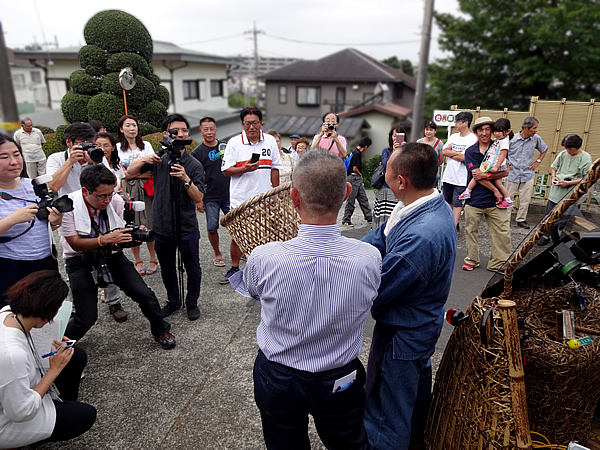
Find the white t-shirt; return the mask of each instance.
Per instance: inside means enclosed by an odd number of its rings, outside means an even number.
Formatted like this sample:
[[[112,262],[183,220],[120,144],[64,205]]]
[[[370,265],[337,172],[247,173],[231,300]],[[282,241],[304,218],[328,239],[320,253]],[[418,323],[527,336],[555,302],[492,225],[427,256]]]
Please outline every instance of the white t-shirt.
[[[81,188],[80,179],[81,172],[87,163],[83,164],[76,162],[72,167],[69,173],[66,181],[63,186],[59,189],[58,194],[59,197],[69,194]],[[57,152],[50,155],[47,160],[46,174],[53,175],[66,163],[69,154],[61,151],[62,152]],[[104,156],[103,159],[103,164],[110,169],[109,163]]]
[[[4,320],[11,312],[8,306],[0,310],[0,444],[4,448],[21,447],[50,437],[54,428],[56,417],[56,411],[50,395],[45,395],[43,399],[32,389],[42,379],[25,335],[21,329],[4,326]]]
[[[464,161],[457,161],[451,158],[447,158],[447,163],[442,178],[442,182],[460,186],[467,186],[467,170]],[[477,142],[477,138],[475,134],[471,133],[463,137],[458,133],[454,133],[450,137],[443,149],[449,149],[464,154],[466,149]]]
[[[126,170],[132,162],[147,155],[155,153],[150,143],[146,141],[143,141],[145,147],[142,149],[137,148],[133,150],[129,149],[122,152],[120,143],[116,143],[116,149],[118,153],[121,163]]]
[[[234,176],[230,177],[230,207],[234,208],[250,198],[265,192],[271,189],[271,169],[276,169],[280,170],[283,166],[275,139],[271,136],[260,131],[260,140],[255,144],[251,144],[244,132],[231,138],[228,143],[222,161],[222,172],[231,167],[240,167],[246,164],[246,162],[252,158],[252,153],[260,153],[259,168],[254,171],[245,173],[239,176]]]

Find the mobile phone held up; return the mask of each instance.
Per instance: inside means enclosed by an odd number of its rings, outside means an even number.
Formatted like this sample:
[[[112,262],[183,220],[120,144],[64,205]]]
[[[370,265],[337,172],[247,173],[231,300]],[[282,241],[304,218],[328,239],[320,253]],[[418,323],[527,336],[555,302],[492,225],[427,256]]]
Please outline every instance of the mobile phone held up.
[[[255,163],[259,161],[260,155],[259,153],[253,153],[250,161],[251,163]]]
[[[395,142],[401,145],[405,142],[405,134],[403,133],[396,133],[394,138]]]

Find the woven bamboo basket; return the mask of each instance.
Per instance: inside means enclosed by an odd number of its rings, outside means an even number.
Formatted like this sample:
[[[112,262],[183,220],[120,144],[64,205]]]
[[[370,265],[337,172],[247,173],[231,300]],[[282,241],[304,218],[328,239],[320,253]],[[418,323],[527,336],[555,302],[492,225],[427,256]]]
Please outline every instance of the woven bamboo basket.
[[[248,200],[235,208],[223,217],[221,224],[228,229],[231,237],[245,254],[250,254],[255,247],[274,241],[285,241],[297,236],[300,217],[294,208],[290,195],[291,182],[286,182],[279,186]]]
[[[553,280],[523,281],[515,288],[513,281],[515,271],[536,243],[561,217],[567,209],[581,199],[600,177],[600,160],[597,160],[581,183],[546,216],[520,245],[506,263],[503,283],[497,284],[497,289],[484,289],[464,312],[471,317],[455,329],[448,343],[437,372],[427,429],[428,449],[499,449],[532,448],[531,432],[542,433],[554,444],[565,444],[572,440],[583,442],[588,438],[596,405],[600,397],[600,346],[600,293],[595,289],[581,285],[589,309],[576,312],[577,337],[592,336],[596,342],[573,350],[556,336],[556,311],[562,308],[575,289],[572,284],[559,285]],[[492,328],[495,334],[484,346],[480,326],[486,310],[494,318],[483,335],[490,337]]]

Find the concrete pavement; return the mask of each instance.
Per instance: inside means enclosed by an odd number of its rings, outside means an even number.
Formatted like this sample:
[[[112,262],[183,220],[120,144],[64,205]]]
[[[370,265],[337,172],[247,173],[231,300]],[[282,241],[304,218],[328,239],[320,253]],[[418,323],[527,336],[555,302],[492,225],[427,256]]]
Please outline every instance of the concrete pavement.
[[[153,341],[148,323],[135,303],[125,296],[123,304],[130,317],[125,323],[116,323],[111,317],[106,306],[99,303],[99,321],[77,345],[87,350],[89,361],[81,387],[81,400],[94,405],[98,411],[98,420],[89,432],[76,440],[43,447],[50,449],[263,449],[264,445],[259,414],[253,399],[252,369],[257,350],[255,331],[260,319],[260,304],[236,293],[229,287],[217,284],[229,267],[229,238],[226,230],[220,229],[221,249],[228,265],[224,268],[214,267],[212,250],[206,238],[204,215],[199,214],[201,235],[200,250],[203,277],[200,304],[201,318],[193,322],[188,320],[184,310],[176,311],[168,320],[177,339],[177,348],[166,351]],[[465,255],[463,230],[459,234],[458,254],[448,306],[464,310],[493,274],[487,271],[482,257],[482,267],[469,272],[459,270]],[[358,208],[354,214],[355,227],[343,229],[343,235],[360,237],[370,230]],[[158,272],[144,278],[164,305],[166,294]],[[452,328],[446,323],[433,361],[436,368]],[[362,357],[366,364],[373,321],[366,326]],[[482,256],[489,252],[488,232],[483,224],[480,232]],[[527,232],[512,226],[513,249],[525,236]],[[311,422],[310,429],[312,448],[323,448]],[[533,207],[529,218],[540,217]],[[149,255],[144,247],[142,254],[147,264]],[[373,192],[369,190],[368,195],[373,206]]]

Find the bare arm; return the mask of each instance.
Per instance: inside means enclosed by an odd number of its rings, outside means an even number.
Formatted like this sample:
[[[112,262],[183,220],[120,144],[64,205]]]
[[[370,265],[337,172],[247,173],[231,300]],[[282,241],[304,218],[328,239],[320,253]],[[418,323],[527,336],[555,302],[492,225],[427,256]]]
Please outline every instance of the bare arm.
[[[97,237],[90,238],[78,235],[70,236],[66,236],[65,238],[73,250],[81,252],[86,252],[108,244],[131,242],[133,238],[129,232],[133,229],[129,228],[112,231],[113,232]]]
[[[223,175],[228,176],[240,176],[245,173],[253,171],[258,169],[260,162],[252,163],[248,160],[244,166],[236,167],[238,166],[233,166],[223,171],[222,170]]]
[[[279,170],[277,169],[271,169],[271,184],[273,188],[279,186],[280,182],[279,177]]]

